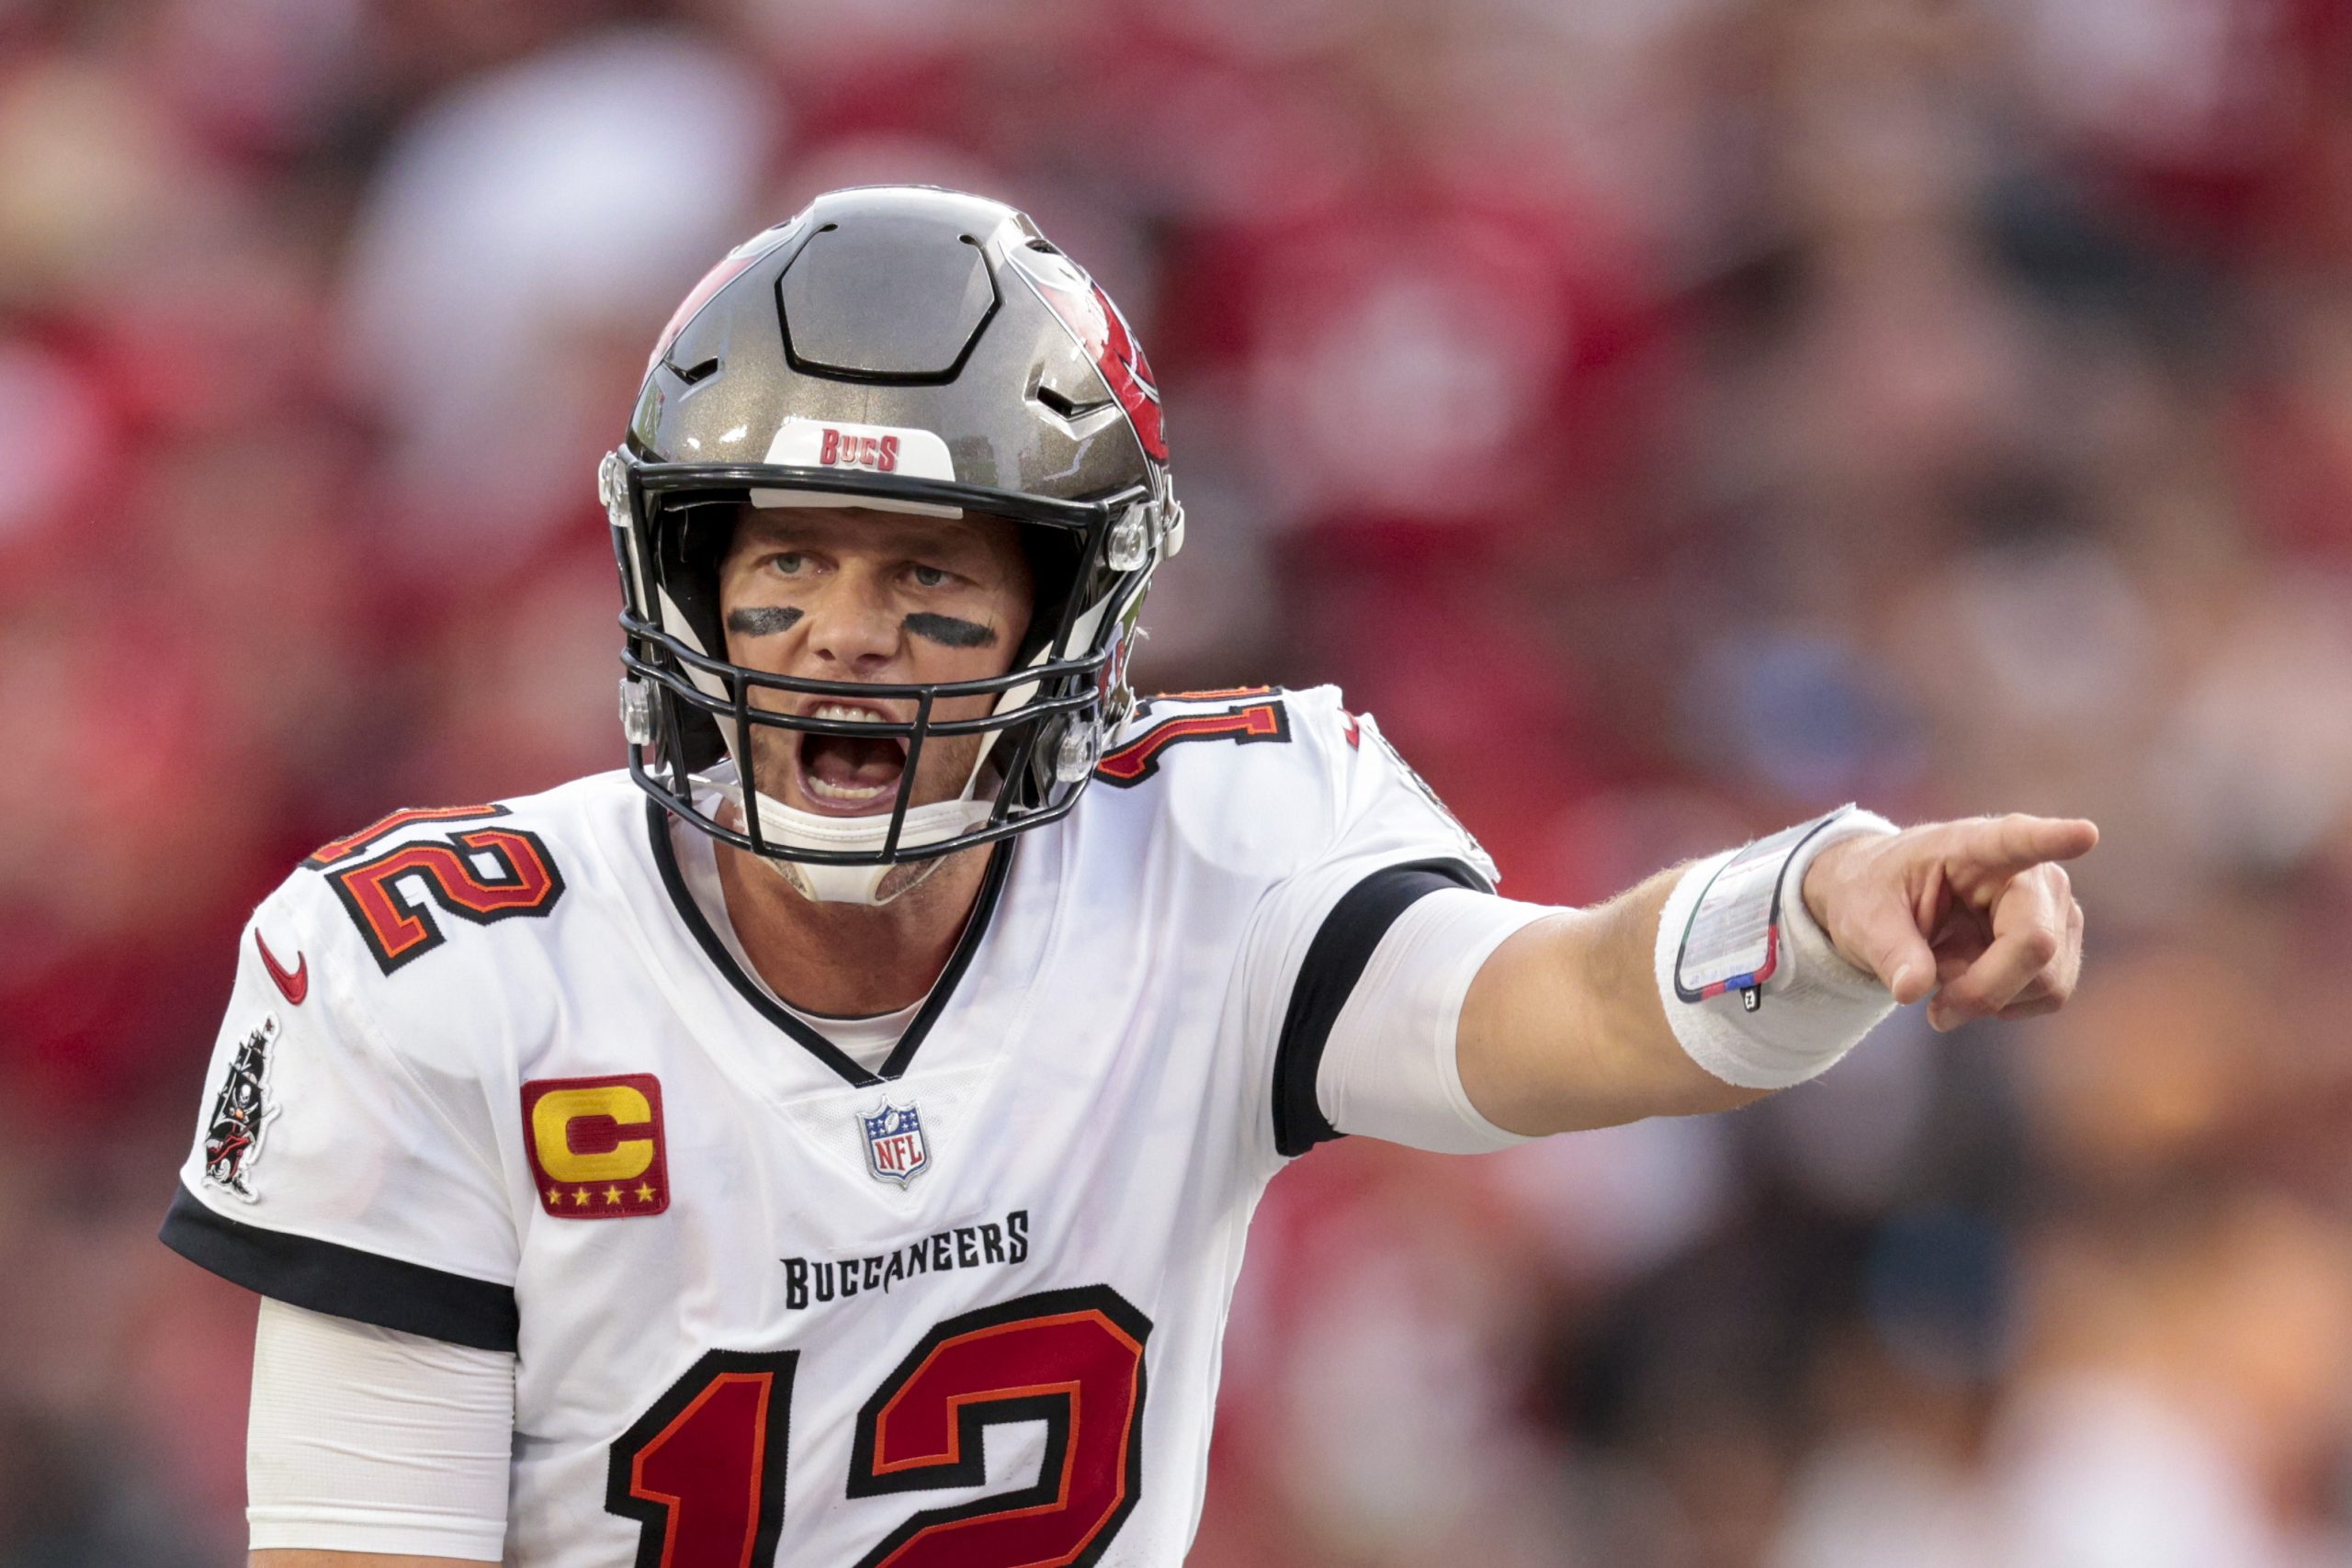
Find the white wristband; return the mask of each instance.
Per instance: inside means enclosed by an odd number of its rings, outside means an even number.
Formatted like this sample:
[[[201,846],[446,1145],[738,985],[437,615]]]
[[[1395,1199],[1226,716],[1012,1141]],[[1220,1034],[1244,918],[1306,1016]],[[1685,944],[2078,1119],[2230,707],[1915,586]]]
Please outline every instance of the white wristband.
[[[1715,875],[1741,852],[1730,850],[1693,866],[1679,878],[1663,910],[1655,953],[1655,976],[1670,1025],[1685,1051],[1711,1075],[1736,1086],[1762,1089],[1782,1089],[1817,1076],[1852,1049],[1894,1006],[1893,996],[1874,975],[1846,961],[1806,906],[1801,889],[1811,863],[1830,845],[1865,834],[1894,832],[1894,825],[1871,812],[1849,809],[1799,844],[1779,875],[1781,951],[1761,994],[1770,1005],[1745,1007],[1736,989],[1689,1002],[1677,994],[1676,967],[1693,913]]]

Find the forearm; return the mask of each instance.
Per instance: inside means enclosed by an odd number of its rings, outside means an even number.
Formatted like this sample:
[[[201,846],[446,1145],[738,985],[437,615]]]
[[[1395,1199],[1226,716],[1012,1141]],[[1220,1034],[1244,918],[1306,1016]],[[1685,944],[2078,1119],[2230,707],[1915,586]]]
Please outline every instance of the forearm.
[[[1683,1049],[1670,1025],[1652,969],[1660,915],[1684,867],[1659,874],[1596,908],[1563,910],[1510,937],[1481,966],[1464,1001],[1455,1043],[1464,1089],[1483,1116],[1507,1131],[1533,1136],[1612,1125],[1657,1115],[1693,1114],[1732,1109],[1760,1098],[1767,1091],[1738,1087],[1709,1074]]]

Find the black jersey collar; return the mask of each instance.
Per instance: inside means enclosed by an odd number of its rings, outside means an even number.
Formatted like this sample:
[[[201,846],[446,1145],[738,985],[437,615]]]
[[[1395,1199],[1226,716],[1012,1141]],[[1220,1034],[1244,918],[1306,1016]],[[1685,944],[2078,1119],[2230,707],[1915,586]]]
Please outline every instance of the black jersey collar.
[[[670,814],[657,802],[648,800],[647,812],[652,852],[664,886],[680,917],[710,962],[753,1010],[854,1087],[872,1087],[899,1079],[912,1063],[914,1054],[946,1005],[987,932],[1008,881],[1016,840],[1008,838],[994,846],[972,914],[940,977],[877,1072],[863,1066],[789,1010],[780,1006],[758,981],[744,972],[708,921],[684,881],[670,835]]]

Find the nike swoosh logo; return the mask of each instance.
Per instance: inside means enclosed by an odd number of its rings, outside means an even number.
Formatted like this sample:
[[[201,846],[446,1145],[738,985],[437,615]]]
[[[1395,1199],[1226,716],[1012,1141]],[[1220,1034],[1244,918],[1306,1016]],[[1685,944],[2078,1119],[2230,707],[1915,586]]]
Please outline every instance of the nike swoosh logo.
[[[254,941],[264,964],[277,987],[291,1005],[300,1006],[307,997],[309,987],[306,956],[298,951],[296,966],[289,972],[277,960],[256,928]]]

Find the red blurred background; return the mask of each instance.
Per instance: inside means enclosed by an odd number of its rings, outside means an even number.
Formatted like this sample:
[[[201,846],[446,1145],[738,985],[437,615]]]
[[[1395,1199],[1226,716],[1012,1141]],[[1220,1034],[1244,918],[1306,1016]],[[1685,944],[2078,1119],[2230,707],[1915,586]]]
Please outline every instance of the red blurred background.
[[[394,806],[517,794],[616,762],[615,585],[592,479],[670,306],[721,250],[835,184],[920,178],[1022,205],[1120,299],[1160,372],[1191,541],[1147,611],[1146,685],[1340,682],[1483,838],[1518,897],[1588,902],[1666,863],[1857,797],[1901,818],[2013,808],[2097,816],[2108,839],[2077,879],[2091,915],[2091,975],[2062,1018],[1936,1037],[1907,1015],[1826,1079],[1735,1116],[1642,1125],[1465,1161],[1343,1143],[1274,1184],[1235,1308],[1200,1564],[1794,1568],[2290,1568],[2352,1561],[2352,12],[2334,0],[0,0],[0,704],[20,751],[0,776],[0,1568],[238,1562],[251,1302],[154,1246],[245,912],[313,844]]]

